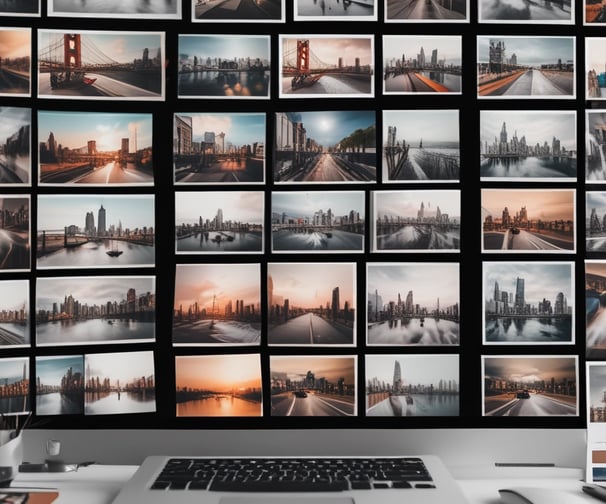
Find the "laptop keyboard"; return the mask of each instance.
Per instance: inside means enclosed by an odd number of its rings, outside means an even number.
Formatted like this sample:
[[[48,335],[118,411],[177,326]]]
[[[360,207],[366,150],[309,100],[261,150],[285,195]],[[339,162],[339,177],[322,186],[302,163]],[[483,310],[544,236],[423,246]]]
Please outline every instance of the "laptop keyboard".
[[[160,490],[204,490],[230,492],[317,492],[372,489],[435,488],[432,478],[422,460],[417,457],[373,458],[328,458],[310,459],[306,458],[220,459],[185,458],[179,457],[169,459],[150,488]]]

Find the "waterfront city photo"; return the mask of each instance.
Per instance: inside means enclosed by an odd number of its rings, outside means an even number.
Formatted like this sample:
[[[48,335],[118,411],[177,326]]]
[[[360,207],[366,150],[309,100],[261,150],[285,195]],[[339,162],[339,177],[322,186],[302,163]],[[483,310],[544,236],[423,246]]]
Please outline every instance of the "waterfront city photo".
[[[602,423],[606,422],[606,367],[603,362],[587,362],[588,412],[588,422],[592,423],[597,422]]]
[[[528,2],[524,0],[480,0],[478,3],[478,17],[480,22],[493,23],[532,24],[532,25],[549,24],[574,24],[574,2],[571,0],[536,0],[532,2]]]
[[[29,195],[10,195],[6,194],[0,196],[0,271],[25,271],[30,269],[31,265],[30,254],[31,250],[30,237],[30,199]]]
[[[394,417],[411,416],[458,416],[460,392],[459,375],[459,356],[454,354],[450,355],[430,355],[417,354],[413,355],[367,355],[365,359],[366,405],[366,416]]]
[[[7,415],[23,414],[31,411],[30,396],[29,361],[29,357],[16,357],[14,358],[0,358],[0,414]]]
[[[585,181],[589,183],[606,183],[606,110],[592,110],[590,109],[585,111],[585,158],[586,162]]]
[[[590,253],[597,252],[604,252],[606,249],[606,192],[602,191],[586,191],[585,195],[586,199],[585,230],[585,241],[586,251]]]
[[[483,262],[484,322],[484,344],[575,344],[574,320],[575,320],[574,262]]]
[[[192,18],[192,22],[209,22],[213,23],[230,22],[262,22],[266,23],[275,22],[284,22],[285,18],[285,8],[284,4],[285,0],[238,0],[234,2],[233,0],[191,0]]]
[[[0,16],[8,15],[9,16],[25,16],[40,15],[40,6],[41,0],[0,0]]]
[[[367,264],[366,280],[367,300],[367,345],[416,345],[443,346],[460,345],[460,283],[458,263],[426,263],[379,263]]]
[[[323,20],[346,20],[376,21],[377,17],[377,4],[380,0],[294,0],[294,21]]]
[[[134,19],[132,18],[161,19],[181,19],[181,0],[62,0],[48,0],[48,16],[75,17],[85,17],[100,18],[105,17]]]
[[[16,27],[14,28],[0,28],[0,96],[30,96],[31,90],[31,35],[32,29]]]
[[[0,347],[9,348],[16,348],[30,346],[30,308],[29,281],[24,279],[18,279],[12,280],[6,279],[0,281]]]
[[[0,107],[0,116],[3,120],[0,124],[0,138],[5,139],[0,146],[0,185],[12,186],[17,185],[27,185],[31,183],[31,109],[19,107]]]
[[[385,0],[385,8],[386,12],[385,17],[386,22],[430,22],[434,23],[447,22],[458,22],[469,21],[469,0]]]
[[[602,360],[606,358],[606,262],[599,260],[585,260],[585,305],[586,315],[585,337],[586,359]]]
[[[36,381],[36,412],[40,415],[65,415],[84,414],[85,383],[84,362],[84,355],[73,355],[71,356],[37,356],[35,361]]]

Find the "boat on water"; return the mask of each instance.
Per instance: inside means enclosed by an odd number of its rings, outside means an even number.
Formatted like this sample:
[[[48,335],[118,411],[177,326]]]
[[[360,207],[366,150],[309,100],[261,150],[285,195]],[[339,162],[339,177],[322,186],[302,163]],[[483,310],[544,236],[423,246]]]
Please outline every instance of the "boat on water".
[[[117,257],[119,256],[124,252],[116,247],[113,247],[105,253],[111,257]]]

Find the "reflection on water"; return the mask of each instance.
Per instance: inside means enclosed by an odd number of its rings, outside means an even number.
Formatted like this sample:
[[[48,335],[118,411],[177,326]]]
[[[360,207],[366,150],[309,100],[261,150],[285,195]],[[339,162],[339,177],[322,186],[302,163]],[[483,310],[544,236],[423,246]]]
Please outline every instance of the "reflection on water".
[[[484,177],[523,178],[531,177],[538,178],[547,178],[576,177],[577,173],[577,163],[576,159],[563,157],[562,158],[546,157],[539,158],[535,157],[516,157],[514,158],[489,158],[482,160],[480,170],[480,175]]]
[[[389,321],[369,325],[368,330],[368,344],[391,344],[396,345],[400,344],[404,345],[413,344],[425,345],[429,344],[434,345],[446,345],[459,344],[459,337],[460,327],[459,323],[448,320],[441,319],[427,318],[423,320],[417,318]]]
[[[214,233],[202,233],[177,240],[177,250],[180,252],[258,252],[262,251],[262,237],[261,233],[247,232],[237,232],[227,235],[224,233]],[[227,236],[233,237],[229,240]]]
[[[80,414],[84,413],[84,399],[83,392],[78,401],[77,398],[66,395],[59,392],[43,394],[36,395],[36,413],[39,415],[55,415],[76,414]]]
[[[54,0],[53,3],[55,11],[88,13],[145,14],[176,14],[177,10],[178,0]]]
[[[242,97],[253,96],[268,96],[269,84],[270,79],[268,71],[255,71],[251,72],[239,71],[199,71],[179,74],[178,86],[180,95],[193,96],[238,96]]]
[[[383,400],[375,406],[367,410],[367,416],[459,416],[459,394],[437,394],[416,394],[396,396]],[[393,405],[391,401],[395,401]]]
[[[560,318],[546,318],[500,318],[487,321],[486,326],[486,340],[491,342],[572,342],[572,317]]]
[[[350,2],[346,0],[298,0],[298,15],[303,16],[368,16],[373,14],[374,3],[373,0],[367,0],[365,5],[359,2]]]
[[[261,416],[262,412],[260,402],[245,400],[236,397],[225,395],[214,395],[206,398],[177,403],[177,417],[194,416]]]
[[[16,397],[6,397],[0,398],[0,413],[6,414],[9,413],[21,413],[29,411],[30,409],[29,399],[28,396],[18,396]]]
[[[155,246],[141,245],[118,240],[104,240],[100,242],[89,242],[77,247],[62,248],[49,254],[38,257],[37,262],[39,268],[74,267],[119,267],[139,265],[141,266],[154,265],[155,261]],[[111,255],[107,253],[116,250],[120,251],[120,255]]]
[[[571,2],[562,0],[533,0],[532,2],[528,0],[491,0],[482,5],[482,18],[487,19],[514,20],[571,20]]]
[[[58,344],[81,344],[154,339],[155,325],[154,321],[146,322],[129,319],[92,319],[90,320],[75,321],[71,320],[44,323],[36,325],[36,340],[39,345]]]
[[[156,409],[154,394],[135,393],[114,391],[109,393],[85,393],[85,414],[118,414],[135,413],[154,412]]]

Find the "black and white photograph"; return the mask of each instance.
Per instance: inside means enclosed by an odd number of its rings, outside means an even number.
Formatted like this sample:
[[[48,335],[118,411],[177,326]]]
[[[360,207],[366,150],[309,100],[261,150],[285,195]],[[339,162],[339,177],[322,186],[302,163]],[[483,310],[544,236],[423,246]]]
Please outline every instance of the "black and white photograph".
[[[176,264],[172,334],[173,346],[224,345],[260,345],[262,314],[261,309],[261,272],[259,263],[231,264],[203,264]]]
[[[338,111],[275,112],[275,134],[273,164],[273,177],[275,183],[361,183],[376,182],[377,151],[376,146],[376,112],[371,110]]]
[[[268,317],[267,337],[269,345],[284,345],[308,347],[317,346],[351,346],[356,344],[356,263],[268,263],[267,268],[267,295]]]
[[[462,23],[469,22],[469,0],[384,0],[385,4],[385,23],[396,22],[404,23],[408,22],[417,23],[422,23],[426,22],[435,23]]]
[[[65,356],[37,356],[35,360],[36,388],[36,414],[41,415],[79,415],[84,414],[85,380],[84,361],[84,355],[67,355]]]
[[[575,37],[563,36],[553,36],[477,35],[477,96],[481,99],[501,98],[531,99],[576,98],[576,90]]]
[[[132,352],[119,352],[92,354],[85,354],[85,415],[128,414],[136,414],[156,412],[156,379],[154,363],[154,353],[150,351],[134,351]]]
[[[606,249],[606,223],[605,219],[606,213],[606,192],[600,191],[585,191],[586,206],[585,213],[586,220],[585,233],[585,245],[587,253],[603,253]]]
[[[268,23],[285,22],[285,0],[191,0],[192,22],[227,23]]]
[[[165,97],[165,32],[89,31],[69,31],[39,29],[37,33],[38,93],[39,98],[81,100],[126,100],[163,101]]]
[[[38,111],[38,137],[39,141],[38,166],[39,185],[128,186],[150,186],[154,183],[153,160],[153,118],[151,113],[116,113],[47,111]]]
[[[484,306],[483,317],[484,323],[483,344],[550,344],[575,344],[575,303],[574,274],[575,270],[573,262],[544,262],[483,262],[483,288]]]
[[[569,25],[574,24],[575,6],[575,0],[533,0],[532,2],[524,0],[479,0],[478,5],[478,22],[483,23],[521,24],[538,25],[544,24],[555,25]]]
[[[394,345],[399,346],[458,346],[460,341],[460,268],[457,262],[401,263],[367,263],[366,280],[367,304],[367,344],[374,346]]]
[[[31,186],[31,133],[32,114],[30,108],[22,107],[0,107],[0,115],[2,119],[0,126],[0,138],[4,139],[0,149],[0,186]]]
[[[283,192],[273,191],[271,197],[271,215],[272,251],[276,253],[283,252],[323,252],[327,253],[342,252],[363,253],[365,232],[365,195],[363,191],[337,191]]]
[[[483,416],[510,417],[575,416],[579,415],[579,399],[578,356],[544,355],[500,355],[498,356],[482,356],[483,391],[482,404]]]
[[[449,190],[405,190],[375,191],[371,192],[372,227],[372,251],[390,253],[413,252],[459,252],[461,247],[461,191],[457,189]]]
[[[23,17],[21,16],[34,17],[40,17],[41,13],[41,0],[0,0],[0,16]]]
[[[29,280],[25,279],[4,279],[0,281],[0,348],[17,348],[30,346],[30,287]]]
[[[538,110],[480,110],[480,176],[482,181],[526,182],[540,181],[565,182],[576,182],[577,174],[576,111],[556,110],[558,111]]]
[[[242,253],[259,254],[264,252],[264,191],[206,191],[202,192],[175,192],[175,245],[177,254],[225,254]]]
[[[585,180],[587,183],[598,184],[606,183],[606,109],[587,109],[585,112]]]
[[[463,63],[462,58],[462,37],[453,35],[437,35],[433,36],[415,35],[382,35],[383,61],[382,77],[383,83],[383,95],[462,95],[462,88]]]
[[[481,192],[481,209],[482,251],[496,253],[574,253],[576,249],[576,189],[517,189],[483,188]]]
[[[398,354],[394,355],[365,355],[366,415],[372,417],[415,417],[419,416],[446,417],[459,415],[460,389],[459,355],[454,354],[419,354],[411,355]]]
[[[332,417],[355,416],[357,412],[357,356],[316,355],[312,356],[284,356],[270,355],[271,416],[282,417],[321,417],[328,416]]]
[[[374,98],[374,37],[370,35],[279,35],[279,48],[280,74],[278,84],[280,98]]]
[[[28,97],[31,95],[32,51],[32,32],[31,28],[23,27],[0,27],[0,97],[4,96],[15,97]]]
[[[8,272],[29,271],[31,267],[30,256],[31,252],[30,221],[30,195],[5,194],[0,196],[0,213],[3,217],[0,221],[0,272]]]
[[[586,317],[585,334],[586,338],[585,345],[586,359],[606,359],[606,261],[602,260],[585,260],[585,313]]]
[[[38,277],[36,284],[35,318],[37,346],[57,346],[155,342],[156,302],[155,276],[109,276]]]
[[[38,269],[109,268],[149,267],[155,264],[156,238],[155,233],[155,200],[152,194],[39,194],[37,201],[37,216],[36,259]]]
[[[459,182],[461,172],[459,110],[383,110],[382,153],[382,179],[383,183],[418,182],[426,183],[437,182]]]
[[[175,0],[62,0],[48,0],[48,16],[53,16],[87,18],[113,18],[136,19],[181,19],[181,0]]]
[[[0,413],[4,420],[7,415],[21,415],[31,411],[30,396],[30,366],[28,357],[0,358]]]
[[[294,21],[377,21],[377,3],[381,0],[293,0],[294,4]]]
[[[270,47],[270,37],[263,35],[219,35],[179,34],[178,39],[178,77],[177,88],[178,98],[249,99],[270,99],[271,52]]]
[[[214,184],[261,184],[265,182],[266,144],[266,113],[229,113],[193,112],[193,113],[174,113],[173,142],[173,159],[174,179],[175,185]]]

